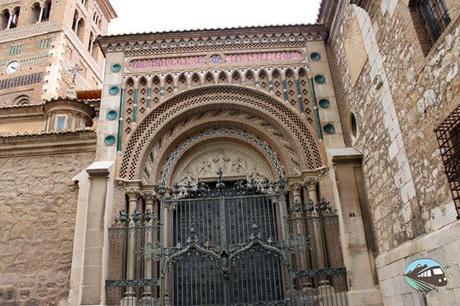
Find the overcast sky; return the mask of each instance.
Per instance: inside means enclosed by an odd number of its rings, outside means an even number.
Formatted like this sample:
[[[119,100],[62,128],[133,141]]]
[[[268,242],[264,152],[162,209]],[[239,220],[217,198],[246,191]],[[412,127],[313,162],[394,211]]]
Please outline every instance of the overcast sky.
[[[125,33],[192,29],[248,26],[314,23],[318,12],[320,0],[230,0],[224,1],[218,0],[110,0],[118,14],[118,18],[112,21],[109,30],[109,34]]]

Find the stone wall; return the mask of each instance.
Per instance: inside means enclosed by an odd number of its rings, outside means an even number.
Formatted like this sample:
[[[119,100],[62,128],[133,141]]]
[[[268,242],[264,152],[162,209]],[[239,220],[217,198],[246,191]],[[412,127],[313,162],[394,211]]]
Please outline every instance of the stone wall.
[[[380,251],[389,250],[413,238],[435,230],[454,220],[455,215],[446,178],[443,174],[443,166],[433,130],[459,104],[460,92],[460,78],[458,72],[458,60],[460,52],[460,32],[458,16],[453,16],[451,25],[427,57],[423,56],[420,46],[413,43],[414,31],[406,4],[400,0],[391,16],[387,10],[383,17],[380,9],[374,12],[372,21],[365,11],[353,5],[346,5],[337,28],[329,43],[331,60],[334,66],[338,91],[342,124],[348,135],[347,142],[364,154],[363,164],[372,212],[372,219]],[[352,85],[349,62],[351,56],[345,53],[344,38],[351,36],[346,32],[355,18],[360,23],[368,58],[355,85]],[[355,113],[358,123],[358,134],[356,138],[351,137],[349,117],[350,112]],[[374,83],[382,82],[378,88]],[[447,214],[447,220],[441,220]]]
[[[86,168],[93,161],[95,153],[91,152],[62,154],[55,153],[54,155],[43,155],[7,157],[0,157],[0,247],[1,251],[0,270],[0,305],[56,305],[66,300],[69,293],[69,282],[74,234],[76,208],[78,189],[71,178]]]
[[[369,13],[347,1],[339,1],[340,11],[335,22],[328,42],[330,61],[332,66],[342,124],[347,145],[352,146],[363,154],[363,168],[371,215],[371,222],[378,249],[377,267],[382,294],[386,305],[460,305],[458,293],[460,286],[460,274],[458,258],[458,248],[452,239],[459,236],[458,222],[444,170],[434,130],[460,102],[460,77],[459,73],[460,43],[460,22],[458,4],[451,11],[451,23],[426,57],[422,52],[408,8],[408,1],[383,0],[375,2]],[[440,261],[446,269],[449,285],[425,296],[418,294],[405,284],[403,275],[405,267],[413,260],[422,257],[429,257]],[[367,59],[354,83],[357,68],[351,66],[357,61],[353,52],[346,54],[350,44],[361,44],[366,50]],[[357,137],[353,137],[350,126],[350,112],[355,114],[358,125]],[[346,42],[357,33],[347,33],[358,23],[363,42],[358,40]]]

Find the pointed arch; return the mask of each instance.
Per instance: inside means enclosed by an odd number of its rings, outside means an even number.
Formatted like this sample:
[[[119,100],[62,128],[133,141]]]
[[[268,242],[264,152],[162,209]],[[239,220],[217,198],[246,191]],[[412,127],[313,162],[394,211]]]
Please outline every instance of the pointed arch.
[[[297,91],[301,88],[297,88],[296,82],[295,73],[291,68],[288,68],[285,73],[285,89],[287,92],[286,98],[287,98],[289,103],[301,112],[302,111],[301,106],[299,103],[298,94],[300,94],[301,93]]]
[[[282,78],[280,70],[276,69],[274,69],[272,73],[272,85],[273,91],[276,97],[280,99],[283,99],[283,94],[284,88],[283,90]]]
[[[164,91],[164,95],[165,97],[169,97],[173,95],[174,95],[174,81],[173,77],[169,74],[168,74],[165,79]]]
[[[255,76],[252,70],[248,70],[246,73],[245,78],[245,82],[250,86],[255,86],[256,84]]]
[[[232,83],[240,84],[241,82],[241,76],[239,71],[237,70],[235,70],[232,74]]]
[[[259,73],[259,84],[260,88],[265,90],[269,90],[269,81],[267,72],[265,70],[261,70]]]
[[[197,87],[201,85],[200,78],[199,74],[197,73],[193,73],[192,77],[191,78],[191,86],[193,87]]]
[[[212,72],[207,72],[206,76],[205,74],[205,78],[204,80],[206,85],[208,85],[215,84],[214,75],[213,76]]]
[[[152,78],[152,104],[155,105],[159,103],[160,102],[161,92],[161,82],[160,78],[156,75]]]
[[[223,71],[222,70],[219,74],[218,79],[218,83],[228,83],[228,79],[227,74]]]
[[[187,89],[187,77],[185,73],[183,73],[179,75],[177,82],[177,88],[178,92],[179,92],[183,91]]]

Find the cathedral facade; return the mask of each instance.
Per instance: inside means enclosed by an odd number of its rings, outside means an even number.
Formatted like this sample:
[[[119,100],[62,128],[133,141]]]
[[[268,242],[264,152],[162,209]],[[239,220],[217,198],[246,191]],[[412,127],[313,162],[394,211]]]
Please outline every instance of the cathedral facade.
[[[0,224],[0,305],[420,305],[458,305],[460,301],[459,179],[460,79],[458,74],[460,53],[460,4],[453,0],[322,1],[317,24],[253,27],[131,34],[105,35],[108,22],[116,16],[108,1],[7,1],[3,1],[0,51],[5,52],[0,86]],[[433,290],[415,290],[406,283],[406,267],[420,257],[438,261],[447,280]],[[42,66],[29,64],[38,59],[27,52],[51,38]],[[32,33],[53,20],[56,31],[45,29]],[[43,74],[35,81],[26,75],[33,73]],[[33,19],[33,28],[24,21]]]

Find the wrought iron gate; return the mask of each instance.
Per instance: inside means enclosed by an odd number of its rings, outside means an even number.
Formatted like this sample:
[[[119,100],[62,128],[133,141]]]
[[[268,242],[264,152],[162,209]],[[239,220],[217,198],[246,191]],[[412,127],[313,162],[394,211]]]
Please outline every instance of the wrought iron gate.
[[[196,186],[174,186],[169,198],[162,198],[154,209],[142,208],[145,212],[136,211],[129,216],[124,210],[109,232],[111,245],[110,280],[106,281],[108,305],[175,305],[180,306],[203,305],[347,305],[346,294],[347,290],[346,273],[342,260],[339,241],[337,215],[325,199],[314,203],[306,198],[303,204],[298,201],[289,201],[290,197],[284,190],[283,179],[277,187],[266,180],[262,183],[250,182],[224,182],[221,176],[213,189],[204,184]],[[159,193],[164,194],[160,187]]]

